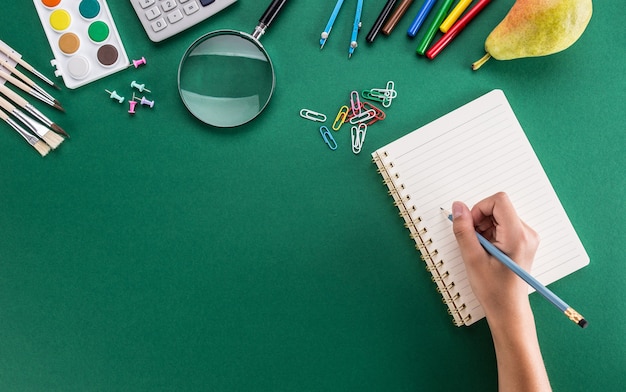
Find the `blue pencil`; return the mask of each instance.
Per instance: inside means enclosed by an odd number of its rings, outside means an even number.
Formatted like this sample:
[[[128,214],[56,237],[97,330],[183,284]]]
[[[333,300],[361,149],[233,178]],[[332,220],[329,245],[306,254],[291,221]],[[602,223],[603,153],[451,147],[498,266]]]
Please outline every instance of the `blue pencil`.
[[[437,0],[425,0],[424,4],[423,4],[418,13],[411,24],[407,32],[409,37],[415,37],[419,29],[425,20],[436,1]]]
[[[579,325],[580,327],[585,328],[588,324],[584,317],[568,305],[551,291],[521,267],[478,232],[475,232],[480,243],[485,249],[489,253],[511,270],[522,279],[543,296],[551,303],[566,315],[572,321]],[[450,221],[453,221],[453,216],[442,208],[442,212],[446,215]]]

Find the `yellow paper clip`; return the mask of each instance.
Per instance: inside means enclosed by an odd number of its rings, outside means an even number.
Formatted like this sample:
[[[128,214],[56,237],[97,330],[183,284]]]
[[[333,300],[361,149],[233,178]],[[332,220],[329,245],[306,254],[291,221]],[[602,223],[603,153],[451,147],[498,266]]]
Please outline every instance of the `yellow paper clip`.
[[[349,110],[348,106],[345,105],[340,108],[338,113],[333,123],[332,128],[334,131],[338,131],[346,120]]]
[[[320,129],[320,134],[321,134],[324,141],[332,151],[337,149],[337,144],[329,130],[326,126],[321,126]]]
[[[326,120],[326,115],[307,109],[302,109],[300,112],[300,116],[303,118],[313,121],[318,122],[325,122]]]

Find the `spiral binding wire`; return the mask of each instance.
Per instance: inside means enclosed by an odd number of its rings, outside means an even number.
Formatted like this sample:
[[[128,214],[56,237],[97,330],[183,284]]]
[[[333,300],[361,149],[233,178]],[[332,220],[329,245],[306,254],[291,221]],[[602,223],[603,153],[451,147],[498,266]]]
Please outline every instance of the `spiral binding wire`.
[[[431,279],[437,284],[437,290],[442,296],[442,300],[448,307],[448,313],[452,316],[455,326],[462,326],[471,320],[471,314],[464,317],[461,313],[468,308],[465,303],[461,303],[461,295],[458,291],[453,295],[454,282],[447,282],[446,279],[450,277],[449,271],[444,270],[445,262],[435,257],[439,254],[438,249],[429,249],[434,242],[428,236],[428,230],[421,225],[422,218],[418,216],[414,218],[412,215],[417,212],[417,208],[410,204],[410,195],[402,196],[400,192],[406,189],[403,183],[397,184],[395,180],[400,180],[400,175],[396,173],[391,173],[387,170],[394,168],[393,162],[383,163],[383,157],[388,158],[388,153],[384,150],[381,157],[377,151],[373,156],[373,161],[376,165],[378,172],[383,178],[383,183],[388,187],[388,194],[394,199],[394,204],[399,210],[399,214],[404,220],[404,226],[410,231],[410,237],[416,242],[416,248],[420,253],[420,257],[425,263],[425,269],[431,273]]]

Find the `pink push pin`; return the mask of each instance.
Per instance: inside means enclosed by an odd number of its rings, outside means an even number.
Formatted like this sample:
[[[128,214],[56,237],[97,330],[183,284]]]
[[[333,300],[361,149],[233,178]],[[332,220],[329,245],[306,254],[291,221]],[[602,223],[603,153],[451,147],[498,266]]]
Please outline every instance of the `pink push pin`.
[[[144,65],[146,64],[146,60],[145,57],[140,58],[142,59],[134,60],[132,61],[135,68],[137,68],[142,65]]]
[[[135,108],[137,104],[137,102],[133,100],[130,100],[129,102],[130,108],[128,112],[128,113],[133,114],[135,114]]]

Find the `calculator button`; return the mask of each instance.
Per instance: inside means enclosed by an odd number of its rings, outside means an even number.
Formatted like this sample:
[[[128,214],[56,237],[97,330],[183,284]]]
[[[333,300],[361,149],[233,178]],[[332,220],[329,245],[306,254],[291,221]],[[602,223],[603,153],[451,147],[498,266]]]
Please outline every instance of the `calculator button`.
[[[155,6],[146,11],[146,16],[149,21],[153,20],[162,14],[158,7]]]
[[[237,0],[129,0],[133,8],[150,40],[154,42],[159,42],[187,29],[203,21],[231,5],[237,2]],[[54,0],[34,0],[37,1],[56,1]]]
[[[199,7],[197,3],[196,2],[192,2],[184,5],[183,8],[186,14],[186,15],[190,15],[194,13],[199,10]]]
[[[138,2],[140,6],[144,9],[154,4],[156,0],[139,0]]]
[[[152,29],[156,32],[160,31],[166,28],[167,26],[167,24],[163,18],[159,18],[159,19],[151,23],[151,25]]]
[[[183,19],[184,16],[183,16],[182,12],[178,9],[174,11],[167,15],[167,18],[170,23],[173,24]]]
[[[161,3],[161,8],[162,6],[163,11],[167,12],[175,8],[176,8],[177,5],[175,1],[173,0],[166,0]]]

